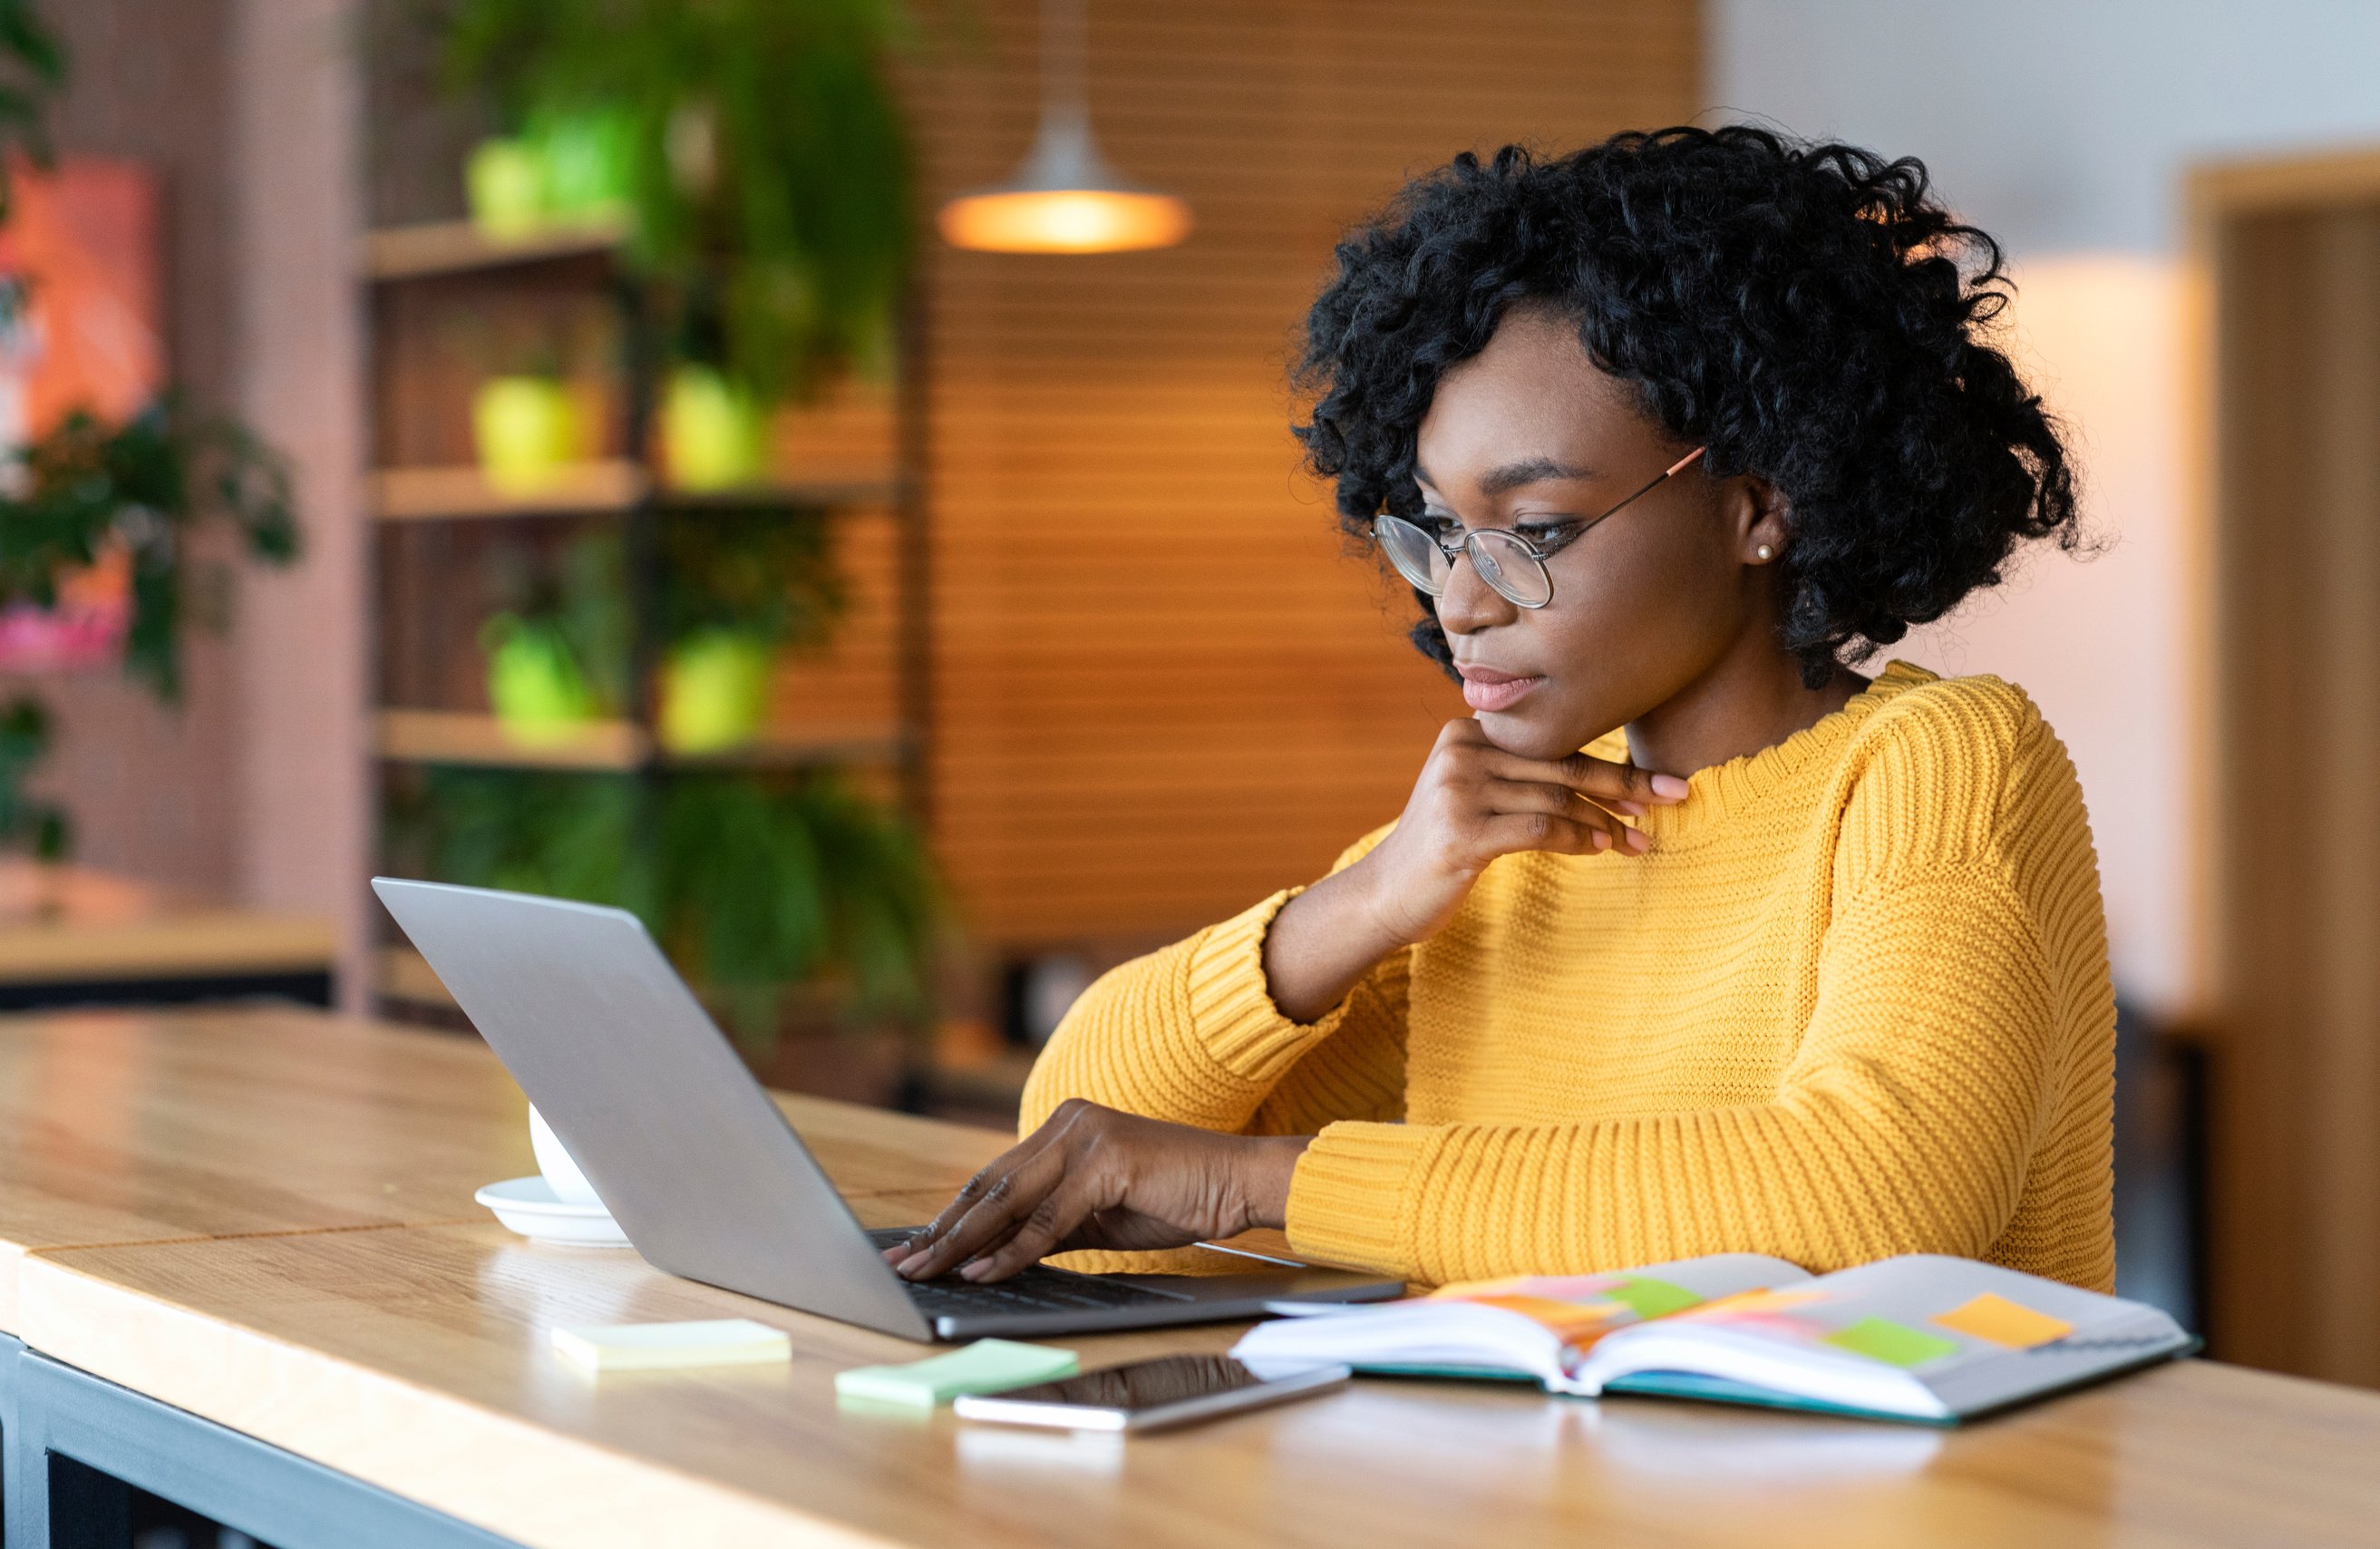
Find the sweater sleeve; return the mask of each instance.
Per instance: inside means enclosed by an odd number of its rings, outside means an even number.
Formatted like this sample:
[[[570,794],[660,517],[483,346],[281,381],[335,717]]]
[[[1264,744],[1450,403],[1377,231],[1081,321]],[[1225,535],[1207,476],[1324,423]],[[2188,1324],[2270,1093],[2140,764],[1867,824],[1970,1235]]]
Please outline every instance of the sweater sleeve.
[[[1551,1125],[1336,1123],[1324,1129],[1298,1165],[1288,1209],[1289,1239],[1302,1252],[1435,1284],[1529,1272],[1584,1272],[1729,1251],[1772,1253],[1818,1272],[1912,1250],[1981,1257],[2012,1216],[2049,1103],[2058,1036],[2051,976],[2038,930],[2002,861],[1988,854],[1879,880],[1837,911],[1821,949],[1815,1003],[1773,1101]]]
[[[1231,1133],[1311,1133],[1336,1118],[1390,1119],[1402,1114],[1407,951],[1390,955],[1355,985],[1339,1005],[1310,1024],[1284,1017],[1270,999],[1262,963],[1264,935],[1280,909],[1299,889],[1275,894],[1237,916],[1107,973],[1087,991],[1064,1018],[1030,1073],[1022,1102],[1021,1132],[1030,1133],[1064,1100],[1077,1097],[1146,1116]],[[1386,834],[1383,828],[1345,851],[1331,871],[1353,864]]]

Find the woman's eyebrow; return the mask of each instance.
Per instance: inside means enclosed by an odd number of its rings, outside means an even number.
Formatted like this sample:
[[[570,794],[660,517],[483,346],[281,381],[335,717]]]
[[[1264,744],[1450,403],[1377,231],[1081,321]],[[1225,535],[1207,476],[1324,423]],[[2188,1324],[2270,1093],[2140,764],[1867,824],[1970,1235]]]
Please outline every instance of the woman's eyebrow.
[[[1530,484],[1547,481],[1588,479],[1594,477],[1593,470],[1582,466],[1568,464],[1548,457],[1536,457],[1500,466],[1481,476],[1478,485],[1481,494],[1492,496]],[[1427,470],[1416,465],[1415,474],[1417,482],[1434,489],[1438,486]]]
[[[1481,494],[1493,496],[1526,485],[1548,481],[1585,479],[1592,476],[1592,470],[1580,466],[1566,464],[1551,457],[1538,457],[1501,466],[1483,475],[1479,482]]]

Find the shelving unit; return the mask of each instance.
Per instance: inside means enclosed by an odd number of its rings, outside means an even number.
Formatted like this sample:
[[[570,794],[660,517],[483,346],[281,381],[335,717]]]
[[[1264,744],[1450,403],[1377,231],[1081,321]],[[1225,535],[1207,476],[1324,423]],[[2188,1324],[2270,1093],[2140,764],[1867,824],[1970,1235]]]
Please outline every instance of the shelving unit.
[[[926,517],[921,496],[918,351],[905,349],[888,435],[855,450],[824,444],[788,479],[702,493],[669,489],[653,457],[659,362],[644,296],[618,259],[621,232],[608,227],[568,228],[517,241],[492,241],[468,223],[446,222],[372,232],[359,258],[372,328],[376,471],[370,477],[382,658],[372,736],[385,783],[407,769],[432,766],[619,774],[655,784],[681,772],[774,772],[847,766],[888,782],[914,820],[925,820],[928,729]],[[780,511],[787,521],[890,520],[879,582],[889,598],[890,628],[880,629],[890,672],[858,672],[856,680],[890,682],[882,705],[826,704],[730,750],[697,756],[669,753],[658,738],[655,678],[662,656],[658,570],[665,525],[735,511]],[[551,535],[557,524],[616,524],[625,543],[631,638],[626,714],[527,742],[480,704],[470,641],[472,565],[492,531]],[[471,462],[459,403],[469,378],[424,340],[441,327],[443,311],[572,309],[608,317],[619,365],[601,388],[610,425],[601,455],[558,470],[529,494],[497,490]],[[445,997],[418,957],[393,940],[379,953],[377,987],[385,1008],[442,1007]],[[415,672],[409,692],[390,695],[392,640],[419,647],[425,635],[442,658]],[[396,616],[411,605],[440,616],[427,623]]]
[[[474,221],[459,220],[426,223],[375,231],[365,237],[362,268],[369,281],[390,281],[475,273],[562,258],[607,257],[617,250],[625,233],[619,226],[601,223],[559,226],[513,239],[491,238]]]
[[[514,516],[625,514],[657,494],[673,509],[694,510],[759,506],[782,507],[791,512],[899,504],[902,491],[897,480],[780,482],[698,493],[656,491],[644,466],[625,457],[583,461],[557,470],[538,490],[523,493],[498,491],[476,465],[383,469],[372,476],[370,502],[375,520],[395,522],[486,519]]]
[[[493,716],[478,713],[382,709],[376,717],[376,752],[384,759],[485,767],[508,767],[628,773],[655,762],[672,769],[795,768],[859,762],[898,763],[907,752],[905,727],[866,723],[764,732],[753,742],[722,752],[699,755],[657,753],[647,729],[626,719],[589,722],[557,741],[523,743]]]

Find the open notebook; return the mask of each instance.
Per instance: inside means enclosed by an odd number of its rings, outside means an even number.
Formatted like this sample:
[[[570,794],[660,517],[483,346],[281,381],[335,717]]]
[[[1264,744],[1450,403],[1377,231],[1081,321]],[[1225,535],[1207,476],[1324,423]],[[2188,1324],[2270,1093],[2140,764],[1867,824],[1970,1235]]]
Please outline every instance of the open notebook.
[[[1275,1311],[1302,1314],[1257,1325],[1232,1350],[1241,1359],[1345,1363],[1366,1372],[1536,1379],[1550,1392],[1655,1394],[1946,1424],[2192,1350],[2197,1343],[2160,1310],[1971,1260],[1928,1255],[1902,1256],[1815,1277],[1786,1262],[1756,1255],[1721,1255],[1600,1275],[1529,1277],[1451,1286],[1416,1299],[1342,1311],[1281,1304]]]

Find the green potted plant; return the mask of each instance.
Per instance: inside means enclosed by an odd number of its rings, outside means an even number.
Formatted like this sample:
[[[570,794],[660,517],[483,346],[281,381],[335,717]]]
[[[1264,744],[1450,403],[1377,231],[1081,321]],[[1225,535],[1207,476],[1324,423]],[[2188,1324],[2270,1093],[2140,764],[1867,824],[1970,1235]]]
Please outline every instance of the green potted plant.
[[[89,569],[110,546],[122,547],[131,559],[130,610],[123,653],[124,671],[168,703],[178,702],[181,689],[180,643],[191,587],[190,539],[195,529],[218,524],[233,528],[249,555],[270,564],[288,565],[298,552],[287,471],[279,457],[235,421],[197,413],[178,396],[168,395],[121,425],[108,425],[83,412],[69,414],[53,432],[5,455],[6,473],[0,473],[0,604],[53,606],[64,577]],[[47,749],[48,716],[36,701],[22,697],[0,715],[0,839],[24,845],[46,859],[64,859],[72,839],[61,810],[28,799],[22,784]]]
[[[551,229],[621,225],[631,217],[632,125],[615,112],[568,112],[542,114],[522,134],[490,137],[472,148],[465,165],[466,193],[474,223],[489,238],[500,242],[526,240]]]
[[[630,636],[621,543],[614,531],[595,531],[576,536],[552,564],[517,545],[500,545],[491,552],[491,589],[502,605],[481,627],[478,640],[487,662],[486,684],[490,705],[508,740],[527,748],[552,747],[568,742],[595,720],[625,713]]]
[[[556,124],[600,125],[605,178],[621,186],[613,202],[627,214],[629,259],[664,301],[682,360],[715,369],[766,407],[838,370],[885,370],[914,239],[912,154],[885,64],[912,30],[897,0],[447,0],[438,10],[450,83],[484,98],[531,150],[540,183],[551,177]]]
[[[766,466],[766,417],[755,396],[713,367],[683,364],[672,372],[661,406],[661,434],[664,466],[672,487],[687,492],[717,492],[759,480]]]
[[[661,683],[659,732],[664,747],[682,754],[719,752],[749,740],[760,728],[775,663],[781,654],[822,645],[845,605],[845,594],[832,559],[831,526],[814,517],[759,509],[710,512],[669,526],[662,538],[662,622],[669,645]]]
[[[602,349],[590,318],[538,311],[512,315],[480,303],[458,312],[443,329],[445,348],[480,375],[471,402],[471,427],[478,465],[492,489],[506,495],[531,496],[555,487],[567,469],[601,452],[601,416],[582,401],[581,384],[591,380]]]
[[[522,372],[488,377],[475,391],[472,410],[474,440],[481,469],[492,487],[509,495],[531,495],[553,486],[566,469],[582,457],[586,439],[568,387],[558,376]]]
[[[452,84],[483,98],[524,155],[512,193],[552,221],[598,211],[623,223],[625,264],[663,353],[653,445],[673,491],[728,491],[760,480],[770,411],[843,374],[886,371],[913,238],[909,148],[884,67],[907,22],[892,0],[443,0],[434,7]],[[674,956],[755,1042],[764,1042],[792,1001],[823,996],[857,1019],[922,1019],[942,911],[924,848],[905,819],[833,772],[674,769],[656,778],[432,768],[405,792],[391,819],[431,875],[616,902],[642,912]],[[657,524],[655,736],[672,758],[725,752],[759,733],[778,662],[826,640],[844,604],[828,523],[816,513],[768,508],[759,503],[672,511]],[[489,631],[492,701],[618,714],[630,702],[626,640],[592,629],[568,587],[510,609]],[[624,580],[625,568],[616,545],[602,559]]]

